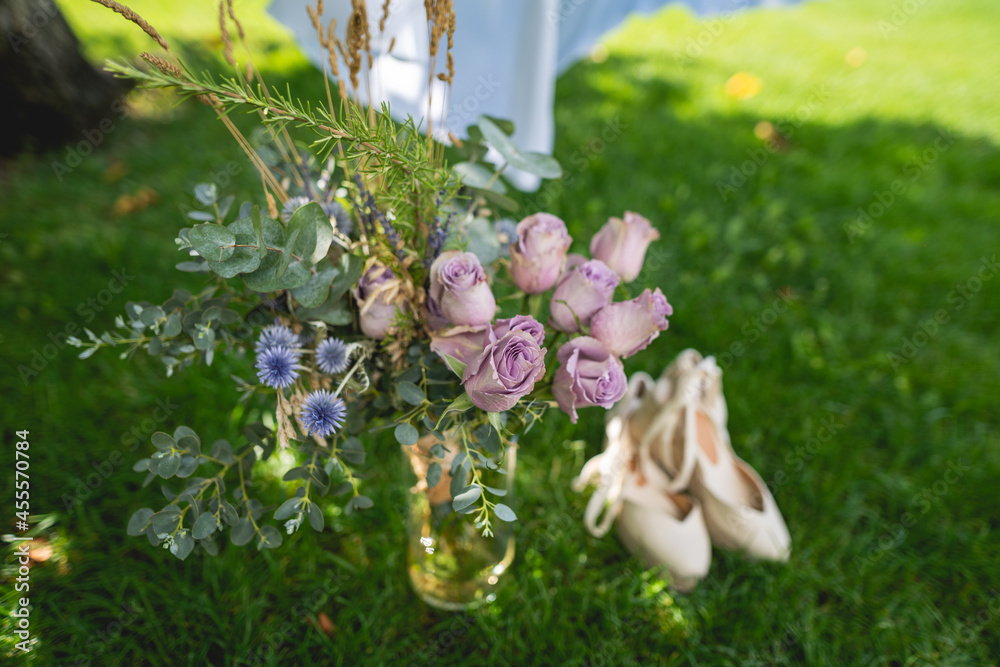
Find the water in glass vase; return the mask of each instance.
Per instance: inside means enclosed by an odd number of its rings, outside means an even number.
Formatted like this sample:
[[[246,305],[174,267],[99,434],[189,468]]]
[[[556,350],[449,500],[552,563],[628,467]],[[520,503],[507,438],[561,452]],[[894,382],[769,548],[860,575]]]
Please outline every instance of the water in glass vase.
[[[473,608],[492,601],[496,587],[514,558],[515,546],[511,525],[493,518],[491,522],[492,536],[484,537],[475,524],[476,513],[462,514],[452,510],[452,480],[448,472],[460,445],[450,441],[444,443],[447,452],[443,458],[436,458],[430,450],[437,441],[431,435],[404,449],[407,459],[418,481],[410,490],[407,535],[407,561],[410,578],[415,591],[425,602],[437,608],[455,611]],[[505,504],[510,504],[516,463],[516,445],[508,445],[502,461],[495,461],[506,474],[485,467],[477,468],[482,484],[506,491]],[[426,477],[427,469],[436,460],[442,467],[441,480],[432,488],[427,488]]]

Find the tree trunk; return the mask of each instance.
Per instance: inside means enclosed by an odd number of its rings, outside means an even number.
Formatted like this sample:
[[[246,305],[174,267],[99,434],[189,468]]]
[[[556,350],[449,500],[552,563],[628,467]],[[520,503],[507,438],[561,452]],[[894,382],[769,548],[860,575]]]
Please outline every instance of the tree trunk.
[[[0,155],[11,156],[23,150],[50,149],[83,137],[84,131],[96,129],[104,118],[118,118],[122,95],[128,90],[129,85],[90,65],[81,54],[78,41],[52,0],[0,0]]]

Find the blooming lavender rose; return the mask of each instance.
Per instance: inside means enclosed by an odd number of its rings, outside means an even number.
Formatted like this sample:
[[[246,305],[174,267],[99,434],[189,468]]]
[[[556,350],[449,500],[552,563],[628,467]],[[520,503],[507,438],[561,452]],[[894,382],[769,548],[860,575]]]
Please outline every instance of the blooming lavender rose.
[[[493,324],[492,328],[488,329],[483,341],[484,346],[495,342],[509,331],[514,330],[520,330],[529,333],[540,346],[544,343],[545,332],[544,326],[534,318],[528,315],[518,315],[511,318],[498,320]]]
[[[614,356],[596,339],[589,337],[578,337],[561,346],[557,354],[560,366],[555,375],[552,389],[559,406],[571,419],[572,424],[577,422],[577,408],[599,405],[607,409],[611,407],[626,394],[627,381],[621,361]]]
[[[522,330],[515,329],[507,332],[495,342],[490,344],[466,367],[462,381],[473,405],[488,412],[500,412],[512,408],[520,398],[533,390],[535,382],[545,375],[544,357],[546,350],[540,346],[531,334]]]
[[[433,315],[439,314],[449,322],[456,325],[476,325],[487,324],[492,320],[496,310],[496,301],[486,280],[486,274],[478,259],[472,252],[447,251],[441,254],[431,266],[428,310]]]
[[[600,309],[591,319],[591,335],[598,340],[615,356],[628,357],[643,349],[664,330],[668,327],[667,317],[674,311],[658,287],[653,293],[648,288],[638,297],[632,300],[608,305]]]
[[[632,212],[625,212],[624,219],[612,217],[592,238],[590,248],[592,256],[603,261],[625,281],[630,282],[637,277],[642,267],[647,249],[650,243],[660,237],[659,233],[645,217]]]
[[[523,291],[530,294],[539,294],[553,287],[561,274],[565,263],[568,249],[572,241],[562,220],[550,214],[537,213],[522,220],[517,226],[518,240],[510,247],[511,261],[511,276],[516,285]]]
[[[488,329],[487,325],[467,326],[463,325],[442,329],[432,332],[430,348],[445,361],[445,355],[450,356],[466,364],[474,360],[483,350],[485,346],[484,339],[484,332]]]
[[[374,264],[360,279],[357,286],[352,292],[360,310],[360,325],[363,332],[371,338],[378,340],[384,339],[396,316],[396,312],[399,307],[390,296],[388,283],[396,280],[396,275],[391,269],[380,264]]]
[[[620,281],[616,273],[600,260],[589,260],[565,274],[560,280],[553,294],[550,304],[550,323],[554,328],[570,333],[578,332],[580,325],[587,326],[595,312],[610,303],[615,289]]]

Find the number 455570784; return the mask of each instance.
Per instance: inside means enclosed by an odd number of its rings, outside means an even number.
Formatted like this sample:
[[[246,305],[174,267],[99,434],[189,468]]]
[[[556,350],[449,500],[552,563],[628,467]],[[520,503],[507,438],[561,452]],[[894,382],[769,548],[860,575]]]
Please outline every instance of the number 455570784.
[[[16,444],[15,457],[16,513],[18,529],[26,530],[30,508],[30,488],[28,471],[30,464],[28,451],[30,447],[28,440],[28,430],[15,432],[19,440]]]

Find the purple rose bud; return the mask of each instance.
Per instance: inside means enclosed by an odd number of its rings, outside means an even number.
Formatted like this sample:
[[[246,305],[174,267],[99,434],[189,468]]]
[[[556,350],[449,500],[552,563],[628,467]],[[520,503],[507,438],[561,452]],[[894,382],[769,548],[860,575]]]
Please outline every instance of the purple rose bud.
[[[368,337],[378,340],[384,339],[397,315],[397,311],[402,307],[406,307],[405,302],[400,302],[396,292],[397,277],[391,269],[380,264],[374,264],[362,276],[352,292],[359,308],[361,329]]]
[[[553,381],[553,393],[560,407],[571,419],[572,424],[578,422],[576,409],[598,405],[608,409],[626,394],[627,381],[621,361],[614,356],[596,339],[589,337],[578,337],[561,346],[557,354],[560,364]]]
[[[658,287],[653,293],[648,288],[638,297],[632,300],[608,305],[599,310],[591,319],[591,335],[598,340],[615,356],[628,357],[643,349],[664,330],[668,327],[667,316],[673,313],[672,308]]]
[[[428,311],[433,316],[439,314],[452,324],[461,325],[476,325],[487,324],[492,320],[496,310],[496,301],[486,280],[486,274],[478,259],[473,253],[454,251],[449,251],[441,254],[432,265],[430,271],[430,287],[428,297]]]
[[[484,346],[495,342],[509,331],[514,330],[519,330],[524,331],[530,334],[540,346],[544,344],[545,331],[544,326],[531,316],[525,315],[518,315],[513,318],[498,320],[494,323],[491,329],[488,329],[483,342]]]
[[[618,275],[600,260],[591,260],[564,274],[554,292],[550,304],[550,324],[557,329],[570,333],[578,332],[580,325],[587,326],[596,312],[611,302],[614,291],[620,281]]]
[[[500,412],[512,408],[519,399],[533,390],[535,382],[543,377],[545,372],[544,358],[546,350],[540,346],[529,332],[514,329],[508,332],[485,348],[466,368],[462,382],[473,405],[488,412]]]
[[[484,332],[488,329],[487,325],[478,325],[474,326],[457,326],[436,331],[431,334],[430,348],[444,360],[444,355],[451,356],[466,364],[474,360],[483,350],[485,346],[484,339]]]
[[[612,218],[592,237],[590,248],[592,257],[602,260],[626,282],[630,282],[637,277],[642,267],[647,249],[650,243],[660,237],[659,233],[645,217],[632,212],[625,212],[624,219]]]
[[[511,273],[514,283],[523,291],[529,294],[539,294],[553,287],[561,274],[566,260],[567,252],[572,240],[568,233],[564,222],[555,216],[543,212],[524,218],[517,226],[518,241],[510,247],[511,259]]]

